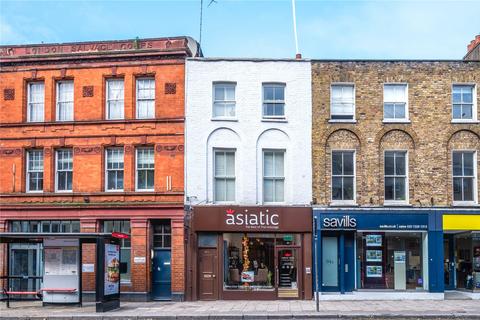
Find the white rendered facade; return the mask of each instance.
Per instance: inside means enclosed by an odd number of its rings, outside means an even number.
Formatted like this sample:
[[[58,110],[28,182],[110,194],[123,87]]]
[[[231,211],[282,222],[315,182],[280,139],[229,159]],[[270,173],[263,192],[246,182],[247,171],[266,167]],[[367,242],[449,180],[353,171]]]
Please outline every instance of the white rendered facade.
[[[311,134],[311,65],[309,61],[295,60],[256,60],[204,59],[187,59],[186,66],[185,179],[186,202],[192,204],[222,204],[229,203],[241,205],[310,205],[312,198]],[[216,193],[214,154],[218,150],[234,152],[235,163],[234,178],[234,194],[228,201],[218,201]],[[269,150],[283,155],[283,189],[276,187],[277,193],[283,192],[282,201],[265,201],[267,186],[264,179],[266,163],[264,157]],[[215,116],[213,110],[215,86],[224,85],[228,88],[228,115]],[[270,85],[280,88],[278,92],[283,92],[284,116],[278,114],[283,109],[277,108],[273,117],[264,104],[270,88],[263,88]],[[215,102],[222,95],[217,93]],[[279,94],[275,93],[277,100]]]

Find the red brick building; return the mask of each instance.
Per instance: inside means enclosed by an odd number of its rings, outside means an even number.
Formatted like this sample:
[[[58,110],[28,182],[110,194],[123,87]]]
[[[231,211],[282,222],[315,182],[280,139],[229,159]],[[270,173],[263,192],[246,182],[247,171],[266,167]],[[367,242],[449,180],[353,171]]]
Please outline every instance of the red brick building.
[[[183,229],[184,166],[184,69],[186,57],[202,55],[196,40],[186,37],[135,40],[11,46],[0,46],[0,231],[27,232],[106,232],[117,231],[131,233],[131,238],[122,243],[121,290],[125,298],[138,300],[155,299],[182,299],[184,292],[184,242]],[[9,247],[10,262],[1,259],[1,272],[6,273],[6,262],[10,264],[10,275],[22,269],[30,274],[42,274],[42,248],[38,245],[13,245]],[[94,247],[83,246],[83,291],[94,292],[94,273],[88,271],[94,261]],[[172,267],[166,274],[154,276],[161,282],[152,283],[154,272],[151,267],[156,263]],[[33,279],[9,284],[27,290],[41,285]],[[1,246],[0,257],[6,257],[6,246]]]

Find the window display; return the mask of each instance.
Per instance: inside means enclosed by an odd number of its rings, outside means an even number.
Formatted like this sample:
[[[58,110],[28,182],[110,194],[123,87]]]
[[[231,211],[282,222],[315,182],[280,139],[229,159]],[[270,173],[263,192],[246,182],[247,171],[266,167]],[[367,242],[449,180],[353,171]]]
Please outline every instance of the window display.
[[[224,243],[224,247],[226,251],[225,258],[226,271],[224,277],[224,288],[236,290],[273,290],[275,285],[273,273],[274,271],[274,249],[275,239],[273,234],[258,234],[228,233],[223,235]]]

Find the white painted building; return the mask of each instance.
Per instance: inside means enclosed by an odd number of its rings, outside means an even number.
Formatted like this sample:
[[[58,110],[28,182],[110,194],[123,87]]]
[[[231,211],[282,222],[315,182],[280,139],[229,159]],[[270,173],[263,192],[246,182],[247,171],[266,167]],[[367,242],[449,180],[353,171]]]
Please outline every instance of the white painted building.
[[[187,59],[186,68],[185,188],[186,192],[186,202],[193,205],[218,204],[261,205],[309,205],[312,199],[311,134],[311,65],[309,61],[299,60],[217,59]]]

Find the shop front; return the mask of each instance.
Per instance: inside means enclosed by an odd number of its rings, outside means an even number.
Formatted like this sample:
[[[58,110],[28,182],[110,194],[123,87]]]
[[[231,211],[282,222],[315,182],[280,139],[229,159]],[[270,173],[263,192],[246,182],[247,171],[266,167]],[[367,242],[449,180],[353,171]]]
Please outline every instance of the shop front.
[[[391,291],[395,292],[424,291],[429,291],[429,266],[434,260],[429,261],[429,212],[418,210],[367,210],[363,209],[343,210],[322,210],[314,209],[314,215],[317,229],[316,258],[318,265],[318,290],[322,292],[338,292],[343,293],[355,291]]]
[[[311,244],[312,216],[310,207],[254,207],[224,206],[197,206],[190,211],[188,216],[187,273],[187,299],[192,300],[244,299],[312,299],[311,285],[312,281],[311,254]]]
[[[442,217],[444,250],[444,278],[446,290],[456,290],[474,292],[480,294],[480,211],[474,212],[455,212],[443,213]]]

